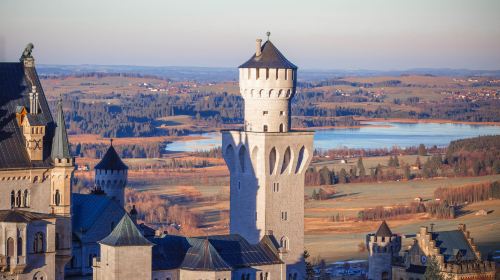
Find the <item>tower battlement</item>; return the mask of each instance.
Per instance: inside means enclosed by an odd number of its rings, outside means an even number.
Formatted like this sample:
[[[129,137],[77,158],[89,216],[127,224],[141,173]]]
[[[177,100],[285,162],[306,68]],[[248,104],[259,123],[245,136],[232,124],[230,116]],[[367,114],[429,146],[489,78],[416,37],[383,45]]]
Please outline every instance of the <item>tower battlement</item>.
[[[272,232],[279,244],[282,259],[286,264],[286,275],[282,275],[282,279],[303,279],[305,274],[305,268],[302,256],[304,248],[304,179],[305,171],[312,158],[314,132],[291,131],[291,100],[295,94],[297,75],[297,67],[285,58],[269,40],[261,46],[261,40],[257,39],[255,54],[246,62],[239,67],[240,91],[245,103],[244,122],[244,131],[223,131],[222,136],[222,152],[230,173],[230,232],[241,235],[251,243],[258,243],[268,232]]]

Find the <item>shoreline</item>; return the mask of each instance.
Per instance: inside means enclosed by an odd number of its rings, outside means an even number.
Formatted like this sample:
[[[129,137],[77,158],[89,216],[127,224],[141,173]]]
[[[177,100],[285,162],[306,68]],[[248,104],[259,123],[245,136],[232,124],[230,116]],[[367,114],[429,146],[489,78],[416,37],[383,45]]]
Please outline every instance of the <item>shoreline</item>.
[[[362,117],[356,118],[355,116],[355,119],[361,122],[379,122],[402,123],[433,123],[444,124],[448,123],[453,124],[479,125],[498,126],[500,126],[500,122],[475,122],[459,121],[443,119],[416,119],[394,118],[390,118],[386,119],[382,118],[368,118]]]

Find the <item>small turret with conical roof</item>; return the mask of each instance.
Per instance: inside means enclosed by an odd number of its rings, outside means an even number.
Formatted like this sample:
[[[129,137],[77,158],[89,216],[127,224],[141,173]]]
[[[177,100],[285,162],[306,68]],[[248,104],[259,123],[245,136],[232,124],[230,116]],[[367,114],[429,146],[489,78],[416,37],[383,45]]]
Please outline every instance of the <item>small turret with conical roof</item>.
[[[101,161],[94,167],[95,171],[95,186],[97,190],[100,190],[110,197],[114,199],[124,208],[124,191],[127,183],[128,173],[128,167],[123,162],[113,146],[113,141],[111,138],[110,142],[110,146]]]
[[[392,275],[392,263],[393,257],[397,256],[401,248],[401,238],[399,235],[393,234],[385,220],[384,219],[375,233],[368,234],[366,237],[366,244],[369,256],[369,262],[368,279],[374,280],[377,279],[391,279]]]
[[[63,110],[62,105],[62,100],[60,99],[57,104],[56,122],[56,126],[52,144],[51,157],[55,165],[73,165],[73,159],[70,153],[69,143],[66,129]]]

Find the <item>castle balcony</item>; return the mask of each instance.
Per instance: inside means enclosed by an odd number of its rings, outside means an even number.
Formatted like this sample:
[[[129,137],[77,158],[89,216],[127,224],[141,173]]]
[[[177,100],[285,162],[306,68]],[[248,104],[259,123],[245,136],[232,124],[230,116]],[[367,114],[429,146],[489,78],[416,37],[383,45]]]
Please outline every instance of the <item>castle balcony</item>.
[[[19,256],[15,257],[5,257],[6,261],[6,266],[2,267],[2,271],[9,270],[10,272],[11,273],[16,274],[23,273],[25,268],[26,268],[26,256]]]

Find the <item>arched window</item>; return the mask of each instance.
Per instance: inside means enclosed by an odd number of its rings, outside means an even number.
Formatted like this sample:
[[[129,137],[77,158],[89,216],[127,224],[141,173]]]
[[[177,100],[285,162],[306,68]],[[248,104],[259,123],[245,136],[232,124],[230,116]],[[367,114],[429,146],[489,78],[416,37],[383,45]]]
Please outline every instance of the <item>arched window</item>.
[[[284,132],[284,125],[282,122],[279,127],[279,132]]]
[[[268,131],[268,125],[264,125],[263,127],[263,131],[266,132]]]
[[[22,195],[21,190],[18,190],[16,198],[16,205],[17,207],[21,207],[21,205]]]
[[[34,253],[42,253],[44,250],[44,237],[42,232],[38,232],[35,234],[34,243]]]
[[[300,150],[298,156],[297,164],[296,166],[295,173],[298,173],[302,168],[303,162],[306,156],[305,151],[305,147],[303,146]]]
[[[289,165],[291,158],[291,152],[290,147],[287,147],[283,156],[283,161],[282,165],[281,174],[283,174],[285,172]]]
[[[59,190],[56,190],[54,197],[54,201],[56,206],[59,206],[60,204],[61,199]]]
[[[234,157],[235,159],[234,149],[232,145],[228,145],[226,148],[225,153],[225,158],[227,162],[228,168],[231,170],[235,169],[234,168]]]
[[[13,257],[14,255],[14,239],[10,237],[7,240],[7,247],[6,249],[7,253],[7,257]]]
[[[280,245],[283,249],[288,250],[289,248],[289,241],[287,237],[285,236],[283,236],[280,240]]]
[[[33,277],[33,280],[46,280],[48,279],[43,272],[40,271],[36,273],[35,274]]]
[[[14,208],[15,206],[15,192],[13,191],[11,191],[11,208]]]
[[[23,239],[20,237],[18,237],[17,242],[17,254],[18,256],[22,256],[23,254]]]
[[[24,191],[23,200],[23,207],[29,207],[29,193],[27,189]]]
[[[276,164],[277,157],[276,153],[276,149],[273,147],[269,155],[269,166],[270,174],[273,174]]]
[[[241,146],[239,150],[239,158],[240,170],[242,173],[246,172],[246,150],[245,146]]]

